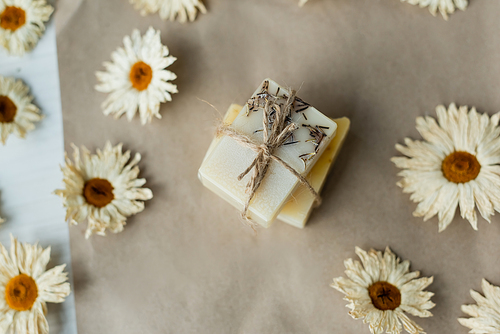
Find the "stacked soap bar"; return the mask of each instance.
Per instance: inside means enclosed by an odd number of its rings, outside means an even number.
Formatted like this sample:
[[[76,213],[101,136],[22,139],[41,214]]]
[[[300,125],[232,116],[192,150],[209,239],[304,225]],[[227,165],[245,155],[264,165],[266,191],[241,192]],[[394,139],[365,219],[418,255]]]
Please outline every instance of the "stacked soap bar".
[[[307,179],[312,187],[319,192],[346,136],[349,126],[349,120],[345,118],[336,120],[330,119],[297,97],[291,109],[290,121],[298,125],[288,141],[273,153]],[[296,177],[277,162],[272,161],[264,179],[249,207],[249,217],[264,227],[269,227],[276,218],[300,228],[304,227],[314,206],[314,196]],[[242,146],[229,136],[223,136],[213,140],[199,171],[199,177],[203,184],[237,208],[241,210],[248,195],[245,190],[249,175],[238,181],[238,176],[251,165],[257,154],[250,149]],[[258,143],[262,143],[263,109],[259,99],[266,94],[286,100],[290,92],[269,79],[263,83],[244,107],[232,105],[224,118],[224,123]]]

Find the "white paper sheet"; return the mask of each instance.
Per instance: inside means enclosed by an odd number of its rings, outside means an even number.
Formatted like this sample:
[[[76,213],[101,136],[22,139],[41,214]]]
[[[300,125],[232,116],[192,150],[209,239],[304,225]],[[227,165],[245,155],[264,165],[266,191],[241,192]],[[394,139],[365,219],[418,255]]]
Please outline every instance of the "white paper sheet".
[[[30,87],[35,103],[41,110],[45,118],[39,123],[34,131],[28,133],[26,139],[20,139],[14,136],[10,136],[5,146],[0,144],[0,214],[7,221],[0,225],[0,242],[10,248],[9,234],[13,233],[22,242],[39,242],[43,247],[52,246],[52,258],[48,268],[65,263],[71,277],[71,263],[68,227],[64,220],[65,214],[60,199],[51,193],[62,185],[62,174],[58,166],[63,163],[64,145],[55,31],[53,19],[48,25],[46,33],[34,51],[23,57],[9,57],[4,50],[0,50],[0,75],[20,78]],[[48,304],[49,313],[48,318],[51,334],[77,334],[73,292],[63,304]]]

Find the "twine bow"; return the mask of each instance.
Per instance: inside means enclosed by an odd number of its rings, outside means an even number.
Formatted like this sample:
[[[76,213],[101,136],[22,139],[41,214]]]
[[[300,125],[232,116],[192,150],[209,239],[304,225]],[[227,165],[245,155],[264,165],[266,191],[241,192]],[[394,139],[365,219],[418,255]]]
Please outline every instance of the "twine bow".
[[[278,97],[265,93],[259,94],[264,96],[265,102],[263,109],[263,144],[255,143],[251,138],[236,131],[228,125],[222,124],[217,128],[217,136],[225,135],[231,137],[242,146],[250,149],[257,153],[257,155],[249,167],[237,177],[239,182],[248,174],[252,171],[251,177],[246,187],[247,198],[243,209],[241,213],[242,217],[250,226],[254,227],[255,223],[247,216],[250,204],[266,175],[271,161],[275,161],[281,165],[296,177],[313,195],[317,204],[321,204],[321,199],[316,191],[305,178],[287,163],[273,153],[284,144],[298,127],[298,125],[290,121],[291,112],[295,98],[295,91],[292,91],[284,105],[277,104]]]

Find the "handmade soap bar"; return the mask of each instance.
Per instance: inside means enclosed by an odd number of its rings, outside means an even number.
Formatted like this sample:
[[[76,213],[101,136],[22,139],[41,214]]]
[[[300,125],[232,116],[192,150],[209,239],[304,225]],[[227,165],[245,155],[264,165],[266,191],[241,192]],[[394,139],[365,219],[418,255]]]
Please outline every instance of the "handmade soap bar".
[[[309,173],[306,179],[315,190],[320,193],[325,183],[327,177],[342,147],[350,127],[350,120],[344,117],[337,119],[333,119],[337,125],[336,135]],[[279,214],[278,219],[286,223],[299,228],[304,228],[315,205],[315,197],[302,185],[300,184]]]
[[[307,175],[330,142],[335,135],[337,127],[336,123],[298,98],[294,102],[290,115],[290,122],[297,124],[298,128],[284,145],[276,149],[273,153],[302,175]],[[238,182],[238,176],[250,166],[257,155],[253,150],[242,145],[229,136],[223,136],[216,143],[199,170],[199,176],[203,184],[237,208],[242,209],[247,197],[246,186],[251,176],[247,174],[242,180]],[[283,207],[288,199],[299,183],[299,179],[275,161],[271,161],[266,175],[250,204],[248,215],[252,219],[264,227],[269,227]],[[290,93],[271,80],[266,80],[240,112],[231,125],[233,129],[259,143],[263,142],[263,106],[268,96],[275,96],[281,99],[280,104],[284,104]]]
[[[309,173],[306,179],[319,194],[322,189],[332,166],[334,163],[341,149],[347,135],[350,125],[349,118],[345,118],[333,119],[337,126],[336,135],[330,143]],[[299,185],[281,211],[276,219],[299,228],[304,228],[314,207],[314,197],[303,185]],[[231,125],[243,107],[236,104],[232,104],[225,115],[223,121],[226,124]],[[214,138],[207,152],[204,161],[216,145],[218,139]]]

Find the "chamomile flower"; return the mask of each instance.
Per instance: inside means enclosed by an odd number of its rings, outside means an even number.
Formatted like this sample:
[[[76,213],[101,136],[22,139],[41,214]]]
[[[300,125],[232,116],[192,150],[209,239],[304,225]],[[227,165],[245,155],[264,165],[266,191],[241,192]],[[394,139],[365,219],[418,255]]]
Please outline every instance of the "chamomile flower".
[[[397,167],[403,169],[399,174],[403,179],[397,183],[405,193],[411,193],[411,200],[419,203],[413,215],[417,217],[423,217],[425,221],[438,214],[439,231],[444,231],[452,221],[459,206],[462,218],[468,220],[473,228],[477,230],[476,206],[483,218],[489,222],[495,211],[500,211],[500,130],[499,124],[500,113],[494,115],[490,118],[487,114],[480,114],[473,108],[469,111],[466,105],[458,108],[452,103],[447,110],[443,105],[436,108],[438,121],[431,117],[417,117],[417,129],[425,141],[405,139],[406,146],[397,144],[395,148],[407,157],[395,157],[391,159]]]
[[[446,21],[448,19],[448,15],[454,13],[457,8],[463,11],[467,8],[468,4],[468,0],[400,0],[403,2],[407,2],[413,5],[418,5],[422,8],[428,7],[432,15],[436,16],[438,10]]]
[[[171,100],[171,93],[178,93],[177,86],[168,81],[176,79],[176,74],[166,69],[177,59],[169,55],[169,49],[161,43],[160,32],[150,27],[146,34],[141,37],[140,32],[135,29],[131,36],[124,37],[124,48],[121,47],[111,54],[112,62],[103,63],[107,71],[95,73],[100,83],[95,87],[99,92],[110,93],[102,105],[104,115],[113,115],[118,118],[125,114],[130,122],[138,110],[143,125],[151,121],[153,117],[162,118],[159,112],[161,103]]]
[[[47,303],[62,303],[70,293],[70,285],[67,281],[67,275],[64,271],[66,265],[62,265],[46,270],[50,257],[51,247],[44,249],[36,244],[32,245],[18,242],[15,238],[11,236],[10,254],[1,243],[0,246],[0,332],[6,334],[49,334],[49,327],[46,319],[47,309]]]
[[[39,121],[44,117],[40,114],[40,110],[32,103],[33,98],[29,93],[29,88],[20,80],[16,80],[13,78],[4,77],[0,76],[0,141],[5,144],[9,135],[13,133],[19,137],[24,138],[27,132],[33,130],[35,127],[34,123]]]
[[[335,278],[331,286],[344,294],[344,299],[350,303],[346,306],[352,310],[348,313],[355,319],[364,319],[364,323],[369,323],[370,333],[377,334],[389,333],[394,334],[400,334],[403,326],[408,333],[415,334],[424,333],[423,329],[407,316],[405,312],[417,317],[432,317],[430,310],[436,305],[429,300],[435,294],[423,290],[433,282],[433,278],[419,278],[419,272],[409,272],[410,265],[409,261],[400,262],[399,258],[387,247],[384,253],[370,249],[368,253],[356,246],[356,254],[360,257],[361,262],[350,259],[344,261],[348,278],[341,277]]]
[[[55,194],[61,197],[67,210],[66,220],[75,225],[87,220],[88,224],[86,232],[86,239],[95,233],[104,236],[107,229],[116,234],[123,231],[127,218],[144,210],[144,201],[151,199],[153,195],[151,190],[143,187],[147,180],[137,178],[140,171],[137,165],[142,157],[138,154],[130,161],[130,150],[122,154],[122,143],[114,147],[108,141],[103,150],[97,150],[97,154],[91,154],[84,146],[81,150],[74,145],[73,163],[66,154],[66,164],[62,168],[64,179],[65,189],[56,190]]]
[[[172,21],[176,19],[183,23],[185,23],[189,18],[189,21],[194,21],[198,11],[204,14],[207,12],[202,0],[130,0],[131,3],[134,4],[135,8],[140,11],[142,16],[158,12],[160,16],[163,20],[170,20]]]
[[[482,285],[484,296],[477,292],[472,290],[470,291],[472,298],[478,303],[474,305],[462,305],[462,311],[472,317],[470,318],[459,318],[458,320],[462,325],[471,329],[469,333],[474,334],[496,334],[500,333],[500,288],[492,285],[483,278]]]
[[[45,24],[49,19],[53,11],[53,7],[47,4],[46,0],[0,0],[0,42],[11,55],[21,56],[30,51],[34,48],[45,30]]]

